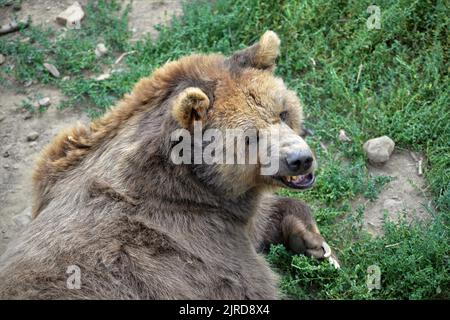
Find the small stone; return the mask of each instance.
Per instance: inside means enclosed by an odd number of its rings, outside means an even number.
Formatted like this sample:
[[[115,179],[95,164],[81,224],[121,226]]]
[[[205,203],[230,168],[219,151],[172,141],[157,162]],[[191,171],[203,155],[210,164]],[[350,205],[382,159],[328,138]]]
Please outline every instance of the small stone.
[[[3,167],[5,169],[9,169],[10,166],[8,164],[4,164]]]
[[[42,64],[44,65],[44,66],[50,73],[51,74],[55,77],[58,78],[60,77],[60,73],[57,68],[54,65],[47,63]]]
[[[372,139],[371,139],[364,143],[363,148],[369,160],[373,163],[383,163],[388,161],[394,149],[395,145],[394,141],[387,136],[384,136]]]
[[[32,80],[28,80],[24,82],[23,85],[24,87],[28,87],[32,85],[33,83],[33,81]]]
[[[5,61],[6,59],[4,55],[2,54],[0,54],[0,65],[2,65]]]
[[[81,20],[84,18],[85,14],[81,6],[78,2],[74,2],[71,6],[69,6],[66,10],[62,12],[57,16],[56,20],[60,25],[65,26],[69,28],[79,28]]]
[[[50,106],[51,102],[49,97],[45,97],[41,99],[38,102],[38,106],[41,107],[46,107]]]
[[[26,120],[28,120],[32,118],[32,114],[28,112],[28,113],[25,114],[23,119]]]
[[[95,52],[96,57],[98,58],[104,55],[108,52],[108,50],[104,44],[103,43],[99,43],[96,47]]]
[[[27,135],[26,140],[29,142],[37,140],[38,136],[39,138],[39,133],[38,133],[34,131],[35,132],[31,132]]]
[[[102,81],[107,79],[111,77],[111,74],[107,73],[106,73],[104,74],[103,74],[95,78],[96,81]]]
[[[62,81],[66,81],[70,80],[70,76],[64,76],[62,79]]]
[[[16,170],[20,169],[19,168],[19,165],[13,165],[13,169]]]
[[[33,148],[37,147],[38,143],[35,141],[29,143],[29,147]]]
[[[6,151],[3,153],[3,157],[5,158],[8,158],[10,155],[8,151]]]
[[[351,140],[347,135],[345,131],[341,129],[339,132],[339,140],[345,142],[350,142]]]

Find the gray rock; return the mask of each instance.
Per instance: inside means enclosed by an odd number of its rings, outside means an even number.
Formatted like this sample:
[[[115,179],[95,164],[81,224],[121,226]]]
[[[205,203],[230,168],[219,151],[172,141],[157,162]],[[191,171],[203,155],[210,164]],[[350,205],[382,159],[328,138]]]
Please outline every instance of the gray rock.
[[[42,107],[46,107],[50,106],[51,102],[49,97],[45,97],[39,100],[38,101],[38,106]]]
[[[4,55],[2,54],[0,54],[0,65],[2,65],[5,61],[6,59]]]
[[[384,136],[372,139],[371,139],[364,143],[363,148],[369,160],[373,163],[383,163],[388,161],[394,149],[395,145],[394,141],[387,136]]]
[[[8,158],[10,155],[9,151],[5,151],[3,154],[4,159],[5,158]]]
[[[55,77],[58,78],[60,77],[60,73],[57,68],[53,65],[48,63],[44,63],[43,65],[50,74]]]
[[[78,2],[74,2],[71,6],[69,6],[66,10],[62,12],[57,16],[56,20],[60,25],[65,26],[69,28],[74,28],[78,29],[80,27],[80,23],[83,18],[84,18],[85,14],[81,6]]]
[[[103,43],[99,43],[96,47],[95,52],[96,57],[98,58],[104,55],[108,52],[108,50],[104,44]]]
[[[97,81],[102,81],[110,78],[111,76],[111,74],[110,73],[106,73],[101,75],[100,75],[94,78]]]
[[[37,140],[38,136],[39,138],[39,133],[38,133],[34,131],[32,132],[31,132],[27,135],[26,140],[29,142]]]

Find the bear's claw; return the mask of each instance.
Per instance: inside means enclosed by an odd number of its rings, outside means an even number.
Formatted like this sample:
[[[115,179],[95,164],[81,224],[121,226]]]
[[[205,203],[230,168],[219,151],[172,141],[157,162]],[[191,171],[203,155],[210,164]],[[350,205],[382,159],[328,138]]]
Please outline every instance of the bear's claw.
[[[338,261],[332,254],[331,247],[330,249],[329,245],[324,241],[323,240],[322,247],[325,253],[324,254],[324,258],[328,259],[328,260],[332,266],[334,266],[336,269],[340,269],[340,265]]]
[[[337,269],[340,269],[340,265],[338,261],[332,256],[331,255],[328,259],[328,260],[332,266],[333,266]]]
[[[322,247],[323,248],[325,253],[324,254],[324,258],[329,258],[331,255],[331,249],[328,244],[324,241],[323,240]]]

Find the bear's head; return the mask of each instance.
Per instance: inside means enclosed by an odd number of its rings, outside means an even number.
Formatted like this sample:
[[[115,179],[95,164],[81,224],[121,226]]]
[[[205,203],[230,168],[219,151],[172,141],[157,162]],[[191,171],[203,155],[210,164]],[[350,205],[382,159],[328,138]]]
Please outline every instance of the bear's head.
[[[228,57],[218,54],[189,56],[167,63],[148,77],[141,79],[130,94],[125,95],[119,103],[102,117],[92,122],[89,127],[78,125],[63,131],[46,147],[38,161],[33,176],[33,191],[34,197],[33,216],[37,215],[54,197],[52,190],[58,182],[77,178],[83,182],[78,185],[83,186],[94,177],[106,182],[113,189],[123,189],[132,195],[143,194],[155,197],[161,196],[172,199],[198,199],[202,194],[210,191],[214,193],[213,198],[229,200],[256,189],[256,195],[263,189],[284,186],[296,189],[306,189],[313,185],[316,162],[312,152],[302,137],[302,107],[295,93],[287,88],[281,79],[274,75],[275,61],[279,53],[280,40],[274,32],[268,31],[255,44]],[[211,198],[206,193],[201,200],[205,201]]]
[[[170,147],[170,161],[179,165],[189,165],[195,176],[210,187],[224,193],[239,194],[256,187],[286,186],[295,189],[307,189],[313,185],[316,163],[313,153],[303,138],[302,125],[303,118],[302,107],[296,94],[287,88],[282,80],[274,75],[275,61],[279,54],[280,39],[273,31],[267,31],[257,43],[228,57],[217,55],[196,55],[184,58],[172,63],[173,69],[163,74],[171,74],[172,79],[178,79],[172,84],[173,89],[168,100],[169,119],[165,130],[170,129],[171,142]]]

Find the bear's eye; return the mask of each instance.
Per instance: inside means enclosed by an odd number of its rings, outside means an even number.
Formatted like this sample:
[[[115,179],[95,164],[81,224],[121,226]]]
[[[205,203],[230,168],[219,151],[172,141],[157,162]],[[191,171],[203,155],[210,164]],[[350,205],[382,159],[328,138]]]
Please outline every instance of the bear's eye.
[[[281,120],[281,121],[286,122],[286,121],[288,117],[288,111],[284,111],[280,113],[279,116]]]

